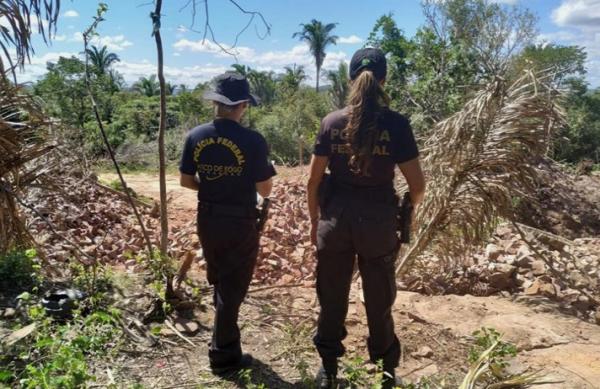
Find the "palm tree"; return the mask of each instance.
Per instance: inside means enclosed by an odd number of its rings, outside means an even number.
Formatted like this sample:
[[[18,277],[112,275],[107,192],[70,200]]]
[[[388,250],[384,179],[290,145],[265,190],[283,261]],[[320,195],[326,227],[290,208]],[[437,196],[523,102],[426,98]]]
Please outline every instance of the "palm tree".
[[[177,87],[176,85],[169,82],[166,82],[165,85],[165,89],[166,95],[172,95],[174,94]]]
[[[251,91],[260,98],[262,103],[268,105],[274,100],[276,91],[276,85],[274,76],[273,72],[258,71],[254,70],[249,70],[249,72],[246,76],[249,82]]]
[[[86,52],[88,55],[91,63],[98,73],[99,74],[106,74],[109,69],[113,63],[121,61],[117,54],[108,51],[107,46],[103,46],[100,50],[95,46],[91,46],[91,49],[87,49]]]
[[[333,105],[337,108],[342,108],[346,105],[346,101],[348,94],[349,87],[348,66],[345,62],[340,62],[338,69],[334,71],[327,72],[327,78],[331,83],[331,88],[329,92],[332,100]]]
[[[252,71],[252,70],[249,66],[238,64],[232,64],[231,67],[232,69],[233,67],[234,71],[242,75],[242,76],[247,77]]]
[[[125,81],[122,75],[117,71],[113,69],[109,69],[108,76],[110,80],[113,91],[117,91],[123,89],[125,85]]]
[[[297,66],[294,63],[293,67],[287,66],[285,68],[285,72],[281,80],[282,83],[293,90],[296,91],[303,80],[304,81],[307,77],[303,65]]]
[[[316,90],[319,91],[319,85],[320,71],[326,56],[325,49],[330,44],[336,44],[338,36],[334,35],[331,35],[332,30],[336,27],[337,23],[324,24],[314,18],[309,24],[301,24],[302,30],[293,34],[293,38],[299,38],[299,40],[305,42],[309,45],[310,51],[315,60],[316,68]]]
[[[132,86],[134,90],[144,95],[149,97],[157,95],[160,93],[160,90],[158,82],[156,79],[156,75],[152,75],[148,78],[142,77],[136,82]]]

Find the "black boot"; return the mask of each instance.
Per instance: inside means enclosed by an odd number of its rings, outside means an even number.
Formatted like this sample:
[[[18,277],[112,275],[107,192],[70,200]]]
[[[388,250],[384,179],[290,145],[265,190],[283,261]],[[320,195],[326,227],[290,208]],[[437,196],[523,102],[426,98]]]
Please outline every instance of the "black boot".
[[[395,372],[394,369],[384,369],[384,375],[382,381],[382,389],[392,389],[396,387],[400,386],[403,384],[401,379],[400,378],[395,376]]]
[[[254,361],[253,357],[249,354],[244,353],[238,361],[233,363],[222,365],[215,365],[211,363],[211,369],[213,373],[218,376],[225,376],[230,375],[244,369],[248,368],[253,365]]]
[[[316,387],[319,389],[335,389],[337,386],[337,359],[326,360],[324,359],[322,365],[317,374],[316,381]]]

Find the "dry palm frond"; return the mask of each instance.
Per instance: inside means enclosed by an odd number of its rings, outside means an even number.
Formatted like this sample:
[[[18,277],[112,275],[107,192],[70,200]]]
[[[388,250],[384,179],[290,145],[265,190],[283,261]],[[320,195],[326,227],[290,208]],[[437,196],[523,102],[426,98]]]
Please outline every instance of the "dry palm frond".
[[[539,372],[525,373],[504,377],[500,377],[492,372],[496,369],[493,365],[492,356],[494,351],[501,343],[499,338],[486,350],[480,356],[470,367],[459,388],[460,389],[474,389],[480,387],[484,387],[489,389],[514,388],[525,388],[533,385],[545,383],[541,381],[543,375]],[[493,377],[494,383],[485,382],[488,377]]]
[[[41,179],[51,166],[44,156],[54,147],[45,142],[45,129],[48,125],[47,119],[30,96],[22,92],[19,88],[12,85],[5,79],[0,78],[0,253],[3,253],[15,246],[20,246],[31,243],[31,238],[20,216],[16,201],[15,194],[20,194],[32,183]]]
[[[549,136],[557,122],[562,121],[562,111],[556,103],[560,95],[539,77],[528,71],[511,86],[501,79],[495,80],[471,99],[460,112],[437,124],[431,136],[426,143],[424,165],[430,179],[428,194],[417,215],[417,225],[421,226],[416,236],[415,242],[399,265],[398,272],[403,273],[428,246],[444,260],[448,268],[456,264],[457,259],[464,258],[471,248],[483,242],[490,236],[500,217],[512,218],[514,210],[514,202],[533,193],[538,176],[535,169],[536,162],[545,156]]]
[[[2,0],[0,3],[0,18],[3,22],[0,26],[0,78],[6,77],[6,72],[13,72],[13,77],[15,68],[24,65],[25,61],[29,60],[30,56],[34,51],[31,42],[32,29],[37,28],[37,32],[41,35],[45,42],[49,41],[56,30],[56,22],[59,14],[60,0]],[[13,61],[10,48],[15,48],[16,61]],[[7,69],[3,61],[3,57],[10,65]]]

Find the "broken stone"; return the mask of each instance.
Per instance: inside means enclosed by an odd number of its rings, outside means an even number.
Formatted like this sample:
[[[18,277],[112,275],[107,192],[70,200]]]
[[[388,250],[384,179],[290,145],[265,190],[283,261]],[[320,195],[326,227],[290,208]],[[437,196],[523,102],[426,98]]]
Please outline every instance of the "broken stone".
[[[32,323],[28,325],[12,332],[5,340],[6,345],[11,346],[19,341],[33,333],[36,327],[36,323]]]
[[[434,354],[432,349],[427,346],[422,346],[416,351],[411,353],[411,357],[412,356],[416,358],[428,358],[432,356]]]
[[[586,288],[589,286],[589,282],[579,271],[575,270],[576,271],[572,271],[569,275],[570,280],[573,282],[575,287],[578,288]]]
[[[516,267],[506,264],[495,264],[494,268],[494,272],[488,277],[490,285],[491,286],[497,289],[505,289],[514,286],[515,281],[512,275],[516,272]]]
[[[529,254],[517,254],[517,256],[513,263],[516,266],[523,268],[529,269],[532,267],[532,263],[535,259]]]
[[[501,248],[496,245],[492,243],[491,243],[487,245],[485,250],[485,254],[489,261],[493,261],[497,259],[503,251]]]
[[[552,283],[546,282],[539,278],[533,281],[532,285],[525,290],[525,295],[542,295],[550,297],[556,296],[556,291],[555,287]]]
[[[4,310],[0,315],[3,319],[10,319],[14,317],[16,313],[16,311],[14,308],[10,308],[11,307],[4,309]]]
[[[179,317],[174,320],[174,325],[177,330],[183,334],[194,335],[199,331],[200,327],[199,323],[193,320],[186,319]]]
[[[534,260],[531,264],[532,272],[534,276],[540,276],[545,274],[546,272],[546,266],[543,260]]]

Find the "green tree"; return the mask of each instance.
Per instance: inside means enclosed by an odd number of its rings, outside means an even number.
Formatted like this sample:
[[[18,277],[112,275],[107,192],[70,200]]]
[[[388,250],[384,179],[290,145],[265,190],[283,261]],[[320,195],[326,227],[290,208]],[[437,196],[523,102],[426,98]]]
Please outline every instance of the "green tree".
[[[149,97],[158,95],[160,91],[158,82],[155,75],[151,75],[150,77],[142,77],[136,82],[132,86],[133,90],[138,92],[145,96]]]
[[[592,160],[596,164],[600,164],[600,88],[590,91],[584,81],[580,79],[575,78],[567,81],[570,90],[565,101],[564,106],[566,110],[566,125],[559,132],[555,142],[554,157],[559,160],[576,163],[584,159]]]
[[[113,63],[121,61],[117,54],[108,51],[107,45],[99,49],[95,46],[91,46],[91,48],[87,50],[88,56],[93,68],[97,73],[102,75],[107,73]]]
[[[249,66],[238,64],[232,64],[231,66],[234,70],[236,72],[240,74],[246,78],[251,71],[251,69]]]
[[[348,94],[349,90],[349,74],[348,65],[344,62],[340,62],[337,70],[327,72],[327,78],[331,84],[331,89],[329,90],[329,94],[331,98],[332,103],[336,108],[340,109],[345,107]]]
[[[304,157],[310,156],[309,148],[313,143],[320,126],[321,120],[330,109],[327,95],[315,92],[312,88],[301,88],[287,99],[279,101],[270,107],[262,107],[253,114],[256,127],[265,137],[271,148],[271,154],[278,163],[298,163],[298,148],[301,141],[304,146]]]
[[[268,105],[272,103],[275,97],[276,93],[276,85],[275,76],[273,72],[268,72],[252,70],[249,70],[247,76],[250,86],[252,92],[261,100],[262,104]]]
[[[286,66],[284,69],[285,71],[280,80],[284,89],[289,92],[290,91],[294,92],[298,90],[301,84],[307,77],[304,68],[305,67],[301,65],[297,67],[295,63],[293,66]]]
[[[34,86],[34,94],[41,97],[46,104],[46,108],[49,114],[54,117],[59,118],[70,125],[79,128],[83,128],[84,124],[90,117],[90,107],[84,80],[84,63],[76,57],[60,57],[56,63],[49,62],[47,65],[47,72],[42,79],[37,82]]]
[[[578,46],[567,46],[552,44],[539,44],[527,46],[515,59],[512,71],[517,74],[527,68],[537,71],[546,71],[550,73],[557,87],[561,87],[564,81],[574,77],[581,77],[586,73],[585,64],[587,54],[584,49]]]
[[[389,80],[389,74],[392,73],[399,78],[404,79],[407,66],[406,59],[409,49],[409,43],[401,29],[399,29],[393,18],[393,14],[389,13],[380,17],[373,28],[366,42],[366,46],[376,47],[382,50],[388,56],[388,82]]]
[[[526,8],[517,5],[509,6],[483,0],[448,0],[444,1],[426,0],[423,8],[426,20],[426,25],[444,45],[457,48],[468,53],[478,66],[479,75],[488,79],[497,76],[504,76],[508,69],[511,58],[526,46],[532,43],[537,34],[536,24],[537,20],[534,14]]]
[[[166,82],[165,85],[165,89],[166,95],[168,95],[169,96],[174,94],[177,87],[175,84],[171,84],[170,82]]]
[[[339,36],[332,35],[332,30],[336,27],[336,23],[323,24],[323,23],[315,19],[313,19],[309,24],[301,24],[302,30],[293,34],[292,38],[297,38],[301,41],[306,42],[309,46],[310,52],[315,60],[316,70],[316,90],[318,93],[319,87],[320,71],[326,56],[326,48],[331,44],[335,45]]]

